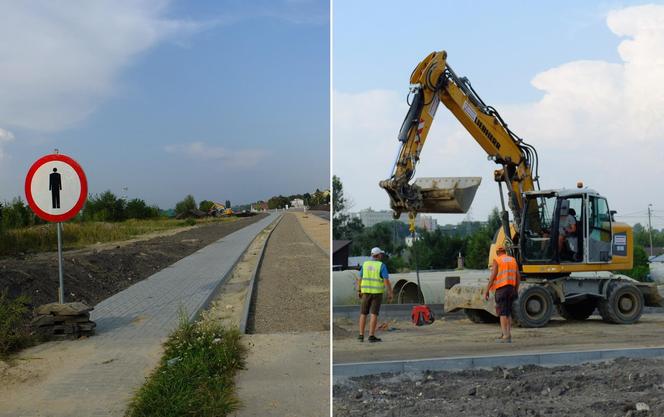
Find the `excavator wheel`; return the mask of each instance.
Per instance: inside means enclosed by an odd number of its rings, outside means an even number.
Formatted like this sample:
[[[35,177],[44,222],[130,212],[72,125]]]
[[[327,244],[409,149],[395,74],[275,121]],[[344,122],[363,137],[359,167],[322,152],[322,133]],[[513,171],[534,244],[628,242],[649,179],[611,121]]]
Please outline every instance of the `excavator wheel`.
[[[519,291],[518,298],[514,300],[512,307],[512,316],[518,326],[526,328],[535,328],[545,326],[550,320],[553,312],[554,302],[551,294],[545,287],[533,285],[526,287]]]
[[[644,305],[644,297],[640,290],[633,284],[626,282],[616,282],[611,285],[606,299],[600,301],[598,305],[599,312],[605,322],[620,324],[632,324],[638,321],[642,314]]]
[[[588,299],[581,302],[571,304],[569,303],[562,303],[557,305],[558,314],[567,320],[572,321],[581,321],[585,320],[592,315],[596,308],[598,304],[594,300]]]
[[[475,309],[471,309],[465,308],[464,312],[471,321],[475,323],[495,323],[499,322],[499,317],[497,317],[484,310]]]

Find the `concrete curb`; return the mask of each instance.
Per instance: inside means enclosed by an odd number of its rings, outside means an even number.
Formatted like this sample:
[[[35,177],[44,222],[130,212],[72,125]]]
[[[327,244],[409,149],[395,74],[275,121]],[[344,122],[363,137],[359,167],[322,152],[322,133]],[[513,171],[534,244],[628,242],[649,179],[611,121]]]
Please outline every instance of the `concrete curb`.
[[[219,294],[221,288],[231,275],[235,268],[246,252],[255,238],[255,237],[249,241],[238,258],[236,259],[231,267],[223,277],[218,282],[215,289],[211,291],[209,295],[198,309],[189,316],[189,321],[192,322],[198,319],[203,311],[208,309],[212,302]],[[268,227],[272,224],[279,221],[282,217],[280,214],[276,219],[267,226]],[[263,229],[262,229],[255,235],[258,236]]]
[[[242,316],[239,327],[242,334],[246,334],[249,316],[250,308],[256,283],[256,278],[260,269],[264,256],[265,249],[273,231],[275,230],[280,222],[283,218],[283,213],[275,220],[273,229],[271,229],[262,245],[259,256],[251,277],[248,291],[245,298]]]
[[[606,361],[620,357],[639,358],[647,358],[664,357],[664,347],[652,347],[648,348],[637,348],[609,349],[586,351],[570,351],[481,356],[466,356],[442,358],[432,358],[412,360],[333,364],[333,373],[335,382],[340,381],[347,378],[385,373],[396,373],[434,371],[456,371],[465,369],[502,367],[509,368],[525,365],[553,366],[572,365],[596,361]]]

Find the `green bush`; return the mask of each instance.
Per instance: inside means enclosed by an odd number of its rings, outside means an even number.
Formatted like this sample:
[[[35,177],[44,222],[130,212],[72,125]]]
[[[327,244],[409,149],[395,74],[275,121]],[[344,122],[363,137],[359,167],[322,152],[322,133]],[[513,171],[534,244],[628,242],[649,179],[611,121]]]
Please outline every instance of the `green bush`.
[[[6,357],[11,353],[34,344],[35,339],[31,334],[29,327],[30,314],[30,310],[28,306],[30,301],[27,296],[22,296],[12,299],[8,297],[7,290],[0,292],[0,357]]]
[[[195,210],[197,207],[195,199],[192,195],[187,195],[183,200],[177,203],[176,202],[175,211],[177,215],[187,213],[191,210]]]
[[[188,416],[213,417],[226,416],[239,408],[239,401],[235,395],[234,378],[237,371],[243,368],[247,350],[240,342],[241,335],[237,329],[226,330],[217,322],[189,323],[183,314],[180,325],[165,344],[165,353],[159,366],[132,400],[127,415],[131,417],[171,417]]]
[[[127,218],[126,213],[126,203],[124,199],[118,198],[109,190],[97,195],[92,195],[88,198],[83,211],[82,219],[89,221],[121,221]]]

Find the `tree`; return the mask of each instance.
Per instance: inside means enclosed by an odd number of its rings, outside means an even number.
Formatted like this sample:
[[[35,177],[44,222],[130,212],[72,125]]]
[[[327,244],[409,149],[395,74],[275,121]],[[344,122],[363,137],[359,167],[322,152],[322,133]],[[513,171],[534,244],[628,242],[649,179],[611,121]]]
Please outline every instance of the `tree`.
[[[159,207],[153,206],[151,207],[146,204],[144,200],[136,198],[127,202],[126,207],[125,213],[127,218],[134,219],[142,219],[158,217],[160,213]]]
[[[278,208],[280,209],[285,208],[287,204],[288,205],[290,204],[290,200],[286,197],[279,195],[280,196],[275,196],[270,198],[267,203],[268,203],[268,208],[270,209],[274,209]]]
[[[36,224],[43,223],[32,211],[26,203],[20,198],[20,197],[16,197],[10,202],[6,202],[2,205],[0,218],[2,229],[10,229],[26,227]]]
[[[189,213],[191,210],[195,210],[197,206],[194,197],[191,195],[187,195],[184,199],[176,204],[175,209],[176,215],[185,214]]]
[[[497,208],[494,208],[487,219],[487,224],[482,227],[470,235],[466,248],[465,265],[470,268],[479,269],[486,269],[488,266],[489,252],[495,233],[501,226],[500,213]]]
[[[333,190],[332,194],[333,208],[333,216],[337,216],[341,214],[345,210],[345,206],[346,202],[343,193],[343,186],[340,178],[335,175],[333,177]]]
[[[109,190],[108,190],[98,195],[93,195],[88,198],[83,211],[83,219],[91,221],[120,221],[126,219],[126,205],[127,203],[124,199],[118,198]]]
[[[617,271],[617,273],[622,273],[626,275],[639,281],[645,281],[649,273],[648,255],[645,250],[643,246],[636,244],[634,245],[633,264],[633,268],[628,271]]]
[[[214,203],[214,202],[207,200],[202,200],[199,204],[199,210],[207,213],[213,207]]]
[[[333,225],[333,239],[343,239],[356,240],[358,236],[362,234],[364,226],[359,218],[351,218],[346,211],[346,200],[343,194],[343,185],[339,177],[335,175],[333,178],[333,191],[332,195],[333,209],[333,217],[332,221]],[[361,243],[357,244],[354,242],[354,248],[362,248]]]

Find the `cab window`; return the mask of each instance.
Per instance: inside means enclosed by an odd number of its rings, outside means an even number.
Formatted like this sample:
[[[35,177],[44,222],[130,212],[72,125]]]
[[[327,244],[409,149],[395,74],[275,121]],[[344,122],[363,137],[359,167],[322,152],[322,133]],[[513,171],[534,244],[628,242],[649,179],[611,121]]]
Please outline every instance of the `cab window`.
[[[522,253],[525,261],[536,262],[548,262],[552,260],[554,252],[554,246],[552,243],[553,225],[556,201],[556,196],[531,196],[527,197],[526,207],[524,221],[522,247]]]
[[[589,207],[588,222],[589,226],[588,245],[588,256],[590,262],[609,262],[611,257],[611,235],[612,231],[611,226],[611,218],[609,208],[605,198],[597,197],[589,197]]]

